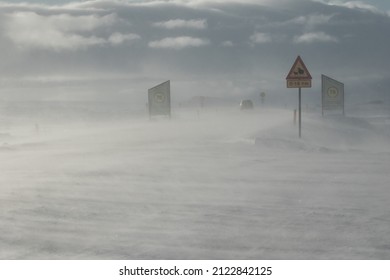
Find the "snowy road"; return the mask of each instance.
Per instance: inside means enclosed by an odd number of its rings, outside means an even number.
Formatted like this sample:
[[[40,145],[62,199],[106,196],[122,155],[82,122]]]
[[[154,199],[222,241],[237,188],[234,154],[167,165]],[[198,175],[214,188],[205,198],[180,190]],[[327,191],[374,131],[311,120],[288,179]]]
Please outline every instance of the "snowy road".
[[[291,111],[269,109],[255,112],[221,111],[204,112],[199,117],[193,112],[177,112],[171,121],[139,119],[111,122],[40,124],[39,131],[34,131],[33,125],[3,127],[0,150],[0,259],[390,259],[390,164],[389,119],[380,119],[380,126],[365,119],[328,117],[323,119],[316,114],[303,114],[303,139],[297,139],[297,128],[293,125]]]

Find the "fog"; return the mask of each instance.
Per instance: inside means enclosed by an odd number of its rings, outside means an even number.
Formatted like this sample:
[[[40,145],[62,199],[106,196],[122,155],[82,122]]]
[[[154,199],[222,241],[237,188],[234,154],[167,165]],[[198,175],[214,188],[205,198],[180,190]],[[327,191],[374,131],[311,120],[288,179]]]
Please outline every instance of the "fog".
[[[143,105],[135,111],[88,103],[72,103],[50,110],[42,105],[34,111],[35,104],[11,105],[1,114],[0,135],[1,174],[0,179],[0,229],[1,259],[389,259],[390,209],[389,205],[390,137],[389,107],[384,104],[362,104],[348,110],[345,117],[336,112],[322,115],[318,107],[304,107],[302,118],[302,138],[298,139],[298,131],[291,108],[278,108],[255,102],[255,110],[239,111],[238,104],[219,106],[174,105],[171,119],[154,116],[150,121]]]
[[[188,1],[181,0],[59,1],[0,1],[0,259],[390,259],[390,216],[389,197],[390,147],[389,48],[390,9],[386,1],[270,0]],[[298,138],[298,126],[293,114],[298,106],[298,89],[286,89],[286,75],[299,54],[313,77],[312,88],[302,89],[302,138]],[[345,116],[336,111],[321,113],[321,74],[345,84]],[[167,80],[171,81],[170,92],[172,103],[171,117],[148,117],[148,89]],[[240,110],[239,105],[244,98],[254,101],[254,110]]]

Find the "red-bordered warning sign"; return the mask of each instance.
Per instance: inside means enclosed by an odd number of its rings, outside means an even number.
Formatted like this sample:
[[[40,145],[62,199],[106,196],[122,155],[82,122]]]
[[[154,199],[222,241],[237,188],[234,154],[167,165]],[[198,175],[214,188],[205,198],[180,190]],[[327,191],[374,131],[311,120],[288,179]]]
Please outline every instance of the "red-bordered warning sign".
[[[287,87],[290,88],[309,88],[311,87],[311,83],[312,77],[306,66],[300,56],[298,56],[293,65],[286,78],[287,82]]]
[[[306,66],[300,56],[298,56],[293,65],[289,73],[286,78],[287,79],[295,80],[310,79],[311,81],[312,77]]]

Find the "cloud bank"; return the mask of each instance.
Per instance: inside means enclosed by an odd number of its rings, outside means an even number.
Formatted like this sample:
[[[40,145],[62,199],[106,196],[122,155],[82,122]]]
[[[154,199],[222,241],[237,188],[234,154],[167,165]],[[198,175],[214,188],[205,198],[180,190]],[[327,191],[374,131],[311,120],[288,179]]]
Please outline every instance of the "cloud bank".
[[[338,39],[335,37],[327,34],[323,32],[309,32],[311,33],[306,33],[295,37],[294,40],[295,43],[324,43],[328,42],[331,43],[338,42]]]
[[[189,20],[176,19],[174,20],[170,20],[161,22],[157,22],[153,24],[156,27],[164,28],[169,29],[188,28],[193,29],[203,29],[207,28],[207,22],[205,19]]]
[[[172,49],[179,50],[190,47],[197,47],[204,46],[209,44],[209,41],[205,39],[186,36],[181,36],[183,37],[178,37],[172,38],[168,37],[161,40],[148,42],[149,47],[153,48],[168,49]]]
[[[113,1],[99,0],[76,2],[60,5],[51,5],[5,2],[0,2],[0,43],[2,47],[0,54],[1,98],[6,99],[28,90],[30,98],[42,98],[44,89],[52,87],[51,94],[67,85],[81,97],[86,92],[92,93],[84,96],[102,96],[108,92],[123,92],[127,95],[140,95],[151,85],[170,78],[184,99],[199,93],[200,86],[208,94],[218,96],[237,96],[252,95],[262,91],[271,91],[282,95],[285,90],[285,75],[298,54],[302,56],[315,78],[323,73],[351,83],[350,88],[362,92],[366,90],[361,84],[367,85],[390,78],[388,63],[389,36],[385,36],[390,28],[390,16],[371,3],[360,1],[314,1],[309,0],[285,1],[221,1],[151,0]],[[319,90],[318,82],[314,80],[312,92]]]

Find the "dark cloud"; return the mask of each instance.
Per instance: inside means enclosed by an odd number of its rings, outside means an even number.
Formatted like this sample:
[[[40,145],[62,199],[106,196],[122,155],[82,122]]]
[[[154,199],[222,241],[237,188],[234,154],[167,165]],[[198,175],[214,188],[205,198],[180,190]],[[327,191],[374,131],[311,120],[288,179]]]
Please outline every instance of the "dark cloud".
[[[388,51],[390,47],[390,39],[387,34],[390,29],[390,16],[368,5],[336,5],[319,1],[183,1],[88,1],[56,6],[0,3],[0,39],[1,49],[0,80],[3,86],[2,95],[8,99],[7,92],[14,88],[25,89],[25,83],[34,93],[42,88],[52,88],[54,95],[57,89],[67,87],[75,91],[80,90],[78,95],[81,99],[84,92],[91,92],[85,98],[120,92],[124,95],[142,95],[150,85],[169,79],[182,100],[201,93],[207,95],[238,97],[262,91],[274,92],[275,99],[281,99],[286,94],[285,77],[297,54],[302,56],[314,78],[312,89],[306,91],[316,93],[319,89],[319,77],[323,73],[349,83],[358,91],[360,83],[375,84],[390,77]]]

